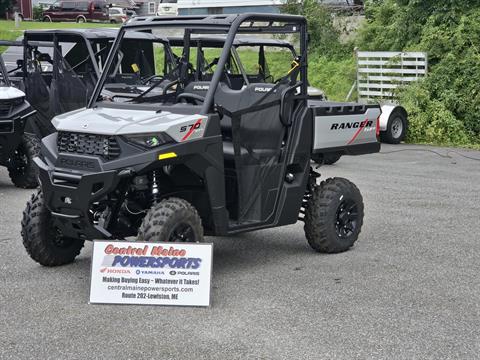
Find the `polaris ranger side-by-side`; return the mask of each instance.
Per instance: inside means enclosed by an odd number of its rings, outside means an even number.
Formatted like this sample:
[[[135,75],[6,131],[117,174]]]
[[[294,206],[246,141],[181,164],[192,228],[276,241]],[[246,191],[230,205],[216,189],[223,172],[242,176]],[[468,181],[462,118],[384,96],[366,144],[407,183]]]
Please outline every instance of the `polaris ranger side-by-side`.
[[[11,179],[15,186],[22,188],[33,188],[37,186],[37,169],[32,159],[36,157],[40,148],[40,144],[36,137],[30,134],[24,132],[25,126],[27,119],[35,113],[28,102],[25,99],[25,93],[12,85],[2,57],[0,54],[0,165],[7,167]]]
[[[303,17],[287,15],[244,14],[240,15],[135,18],[121,28],[87,107],[55,117],[53,123],[57,131],[43,139],[40,156],[36,160],[41,188],[27,204],[22,221],[22,238],[27,251],[33,259],[46,266],[54,266],[72,262],[79,253],[85,240],[136,237],[143,241],[202,241],[204,235],[225,235],[292,224],[300,220],[304,221],[307,240],[315,250],[330,253],[348,250],[357,239],[363,222],[363,202],[359,189],[346,179],[334,178],[318,183],[319,174],[312,169],[311,162],[319,152],[339,151],[354,155],[378,152],[380,148],[377,138],[379,107],[374,105],[331,103],[309,98],[307,91],[307,43],[306,22]],[[130,33],[149,31],[154,35],[169,28],[184,30],[182,54],[174,69],[167,70],[155,60],[155,75],[149,78],[148,86],[118,83],[117,75],[122,67],[121,46]],[[278,79],[258,79],[247,74],[233,44],[237,34],[298,34],[298,55]],[[227,35],[211,78],[206,80],[196,78],[197,71],[191,61],[192,35]],[[139,65],[132,61],[131,67],[138,69]],[[232,58],[237,65],[233,71]]]

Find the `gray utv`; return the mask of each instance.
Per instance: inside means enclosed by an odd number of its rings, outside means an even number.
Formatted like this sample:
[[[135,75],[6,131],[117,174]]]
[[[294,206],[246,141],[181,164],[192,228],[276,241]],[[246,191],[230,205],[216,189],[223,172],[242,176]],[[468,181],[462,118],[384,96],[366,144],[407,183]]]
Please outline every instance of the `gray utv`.
[[[357,155],[379,152],[380,145],[377,139],[379,107],[374,105],[331,103],[310,98],[307,91],[307,27],[304,17],[285,15],[245,14],[239,15],[135,18],[121,28],[113,45],[87,107],[55,117],[52,122],[57,132],[43,138],[40,156],[35,161],[39,168],[40,191],[27,203],[22,222],[23,243],[31,257],[42,265],[53,266],[73,262],[87,239],[123,239],[135,236],[142,241],[202,242],[205,235],[221,236],[303,222],[308,243],[317,251],[332,253],[348,250],[357,240],[363,223],[364,207],[361,194],[355,185],[343,178],[332,178],[319,182],[320,175],[312,168],[311,161],[318,154],[334,152]],[[153,54],[156,74],[148,79],[148,86],[122,83],[119,78],[125,69],[121,47],[131,34],[148,32],[154,40],[158,31],[167,32],[169,27],[183,33],[182,49],[173,69],[163,65],[165,48],[155,46]],[[234,45],[237,34],[269,36],[288,35],[299,40],[297,56],[291,59],[282,76],[275,79],[250,77]],[[209,79],[201,79],[193,61],[194,36],[226,35],[226,39]],[[130,68],[140,71],[138,63],[131,61]]]

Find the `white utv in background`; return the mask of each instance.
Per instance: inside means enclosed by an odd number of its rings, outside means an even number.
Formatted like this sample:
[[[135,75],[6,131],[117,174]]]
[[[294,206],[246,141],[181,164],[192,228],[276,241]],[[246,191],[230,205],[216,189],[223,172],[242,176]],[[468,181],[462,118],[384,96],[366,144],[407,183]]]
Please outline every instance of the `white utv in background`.
[[[170,241],[201,242],[205,235],[221,236],[303,222],[307,241],[315,251],[334,253],[348,250],[358,238],[363,222],[364,206],[361,194],[354,184],[344,178],[331,178],[320,182],[310,163],[320,154],[335,152],[356,155],[378,152],[381,146],[377,140],[380,108],[375,105],[332,103],[309,97],[307,93],[307,25],[304,17],[288,15],[243,14],[223,16],[161,17],[134,18],[121,28],[105,63],[105,67],[87,107],[55,117],[53,123],[57,132],[43,138],[40,156],[34,160],[39,168],[40,189],[27,204],[22,221],[22,235],[25,248],[34,260],[45,266],[54,266],[73,262],[87,239],[122,239],[133,236],[142,241]],[[148,78],[140,85],[122,83],[122,43],[130,32],[151,31],[153,42],[157,31],[167,28],[183,29],[182,55],[175,66]],[[282,78],[269,82],[247,74],[234,45],[237,34],[295,34],[300,43],[298,54]],[[209,78],[193,66],[192,34],[211,36],[212,32],[226,37],[219,57]],[[133,63],[126,68],[140,68],[141,64]]]
[[[7,167],[11,179],[15,186],[22,188],[33,188],[37,187],[37,168],[33,162],[33,158],[37,156],[40,146],[39,142],[35,136],[24,132],[25,125],[28,118],[35,113],[29,104],[25,99],[25,93],[12,85],[10,81],[8,73],[1,55],[0,56],[0,165]]]

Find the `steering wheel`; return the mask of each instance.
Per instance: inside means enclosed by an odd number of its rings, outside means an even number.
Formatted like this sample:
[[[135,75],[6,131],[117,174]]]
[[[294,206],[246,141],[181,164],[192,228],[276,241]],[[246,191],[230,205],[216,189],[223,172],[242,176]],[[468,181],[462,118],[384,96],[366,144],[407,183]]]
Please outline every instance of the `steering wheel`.
[[[144,78],[140,81],[142,85],[144,85],[150,82],[155,79],[156,80],[159,82],[163,80],[164,80],[164,76],[160,75],[157,75],[155,74]]]
[[[180,81],[176,80],[174,81],[173,81],[169,83],[163,88],[163,92],[162,95],[166,95],[168,90],[179,83],[179,82]]]
[[[180,101],[184,99],[186,100],[188,99],[193,100],[195,105],[196,105],[196,102],[199,101],[203,103],[205,101],[205,97],[202,96],[197,94],[189,93],[182,93],[177,96],[177,102],[182,102]]]

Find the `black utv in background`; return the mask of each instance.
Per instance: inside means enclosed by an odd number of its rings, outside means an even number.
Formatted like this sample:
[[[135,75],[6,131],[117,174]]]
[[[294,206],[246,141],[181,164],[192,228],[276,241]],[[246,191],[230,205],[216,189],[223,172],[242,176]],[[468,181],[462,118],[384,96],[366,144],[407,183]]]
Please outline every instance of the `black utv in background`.
[[[30,105],[25,99],[25,93],[12,85],[1,54],[0,56],[0,165],[7,167],[9,175],[15,186],[22,188],[33,188],[37,186],[37,169],[32,159],[37,156],[39,151],[40,143],[35,135],[24,133],[25,126],[27,119],[35,113],[32,109]]]

